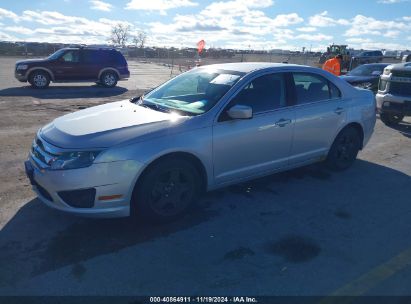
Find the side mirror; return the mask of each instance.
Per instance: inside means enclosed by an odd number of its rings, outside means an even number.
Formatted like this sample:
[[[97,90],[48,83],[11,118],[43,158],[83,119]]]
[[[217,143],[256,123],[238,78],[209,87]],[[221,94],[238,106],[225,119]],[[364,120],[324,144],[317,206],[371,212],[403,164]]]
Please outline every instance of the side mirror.
[[[253,116],[253,112],[251,107],[250,106],[240,105],[236,105],[232,107],[227,111],[228,116],[233,119],[251,119]]]
[[[382,72],[380,71],[373,71],[372,74],[374,76],[378,76],[382,74]]]

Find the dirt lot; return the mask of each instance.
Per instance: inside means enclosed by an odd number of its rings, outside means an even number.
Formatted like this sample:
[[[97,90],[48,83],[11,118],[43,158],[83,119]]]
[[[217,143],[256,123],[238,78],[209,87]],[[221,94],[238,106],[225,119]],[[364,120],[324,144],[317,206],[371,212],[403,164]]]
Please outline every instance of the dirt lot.
[[[176,223],[155,227],[133,223],[128,219],[94,220],[75,217],[51,210],[36,199],[24,175],[23,164],[35,133],[40,126],[63,114],[101,103],[128,98],[169,78],[171,70],[161,65],[130,62],[131,79],[110,90],[87,84],[52,85],[48,90],[34,90],[12,78],[15,58],[0,58],[0,295],[219,295],[223,294],[262,295],[411,295],[411,236],[411,118],[395,129],[386,127],[378,121],[371,141],[352,168],[342,173],[331,173],[316,165],[272,176],[207,194],[199,203],[199,208]]]

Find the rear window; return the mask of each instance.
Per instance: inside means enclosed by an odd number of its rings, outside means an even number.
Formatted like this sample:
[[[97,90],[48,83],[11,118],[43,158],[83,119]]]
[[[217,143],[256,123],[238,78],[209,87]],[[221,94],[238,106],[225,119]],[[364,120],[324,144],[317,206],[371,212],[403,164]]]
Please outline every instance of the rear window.
[[[83,61],[86,63],[104,64],[113,63],[117,65],[121,65],[123,66],[127,64],[125,59],[124,57],[120,52],[111,50],[83,50]]]
[[[99,52],[94,50],[83,50],[83,61],[86,63],[101,63],[102,61],[102,56],[100,56]]]
[[[314,102],[332,99],[341,97],[341,93],[339,89],[332,83],[320,75],[308,73],[293,73],[294,82],[295,86],[295,90],[297,97],[297,104],[301,104]]]

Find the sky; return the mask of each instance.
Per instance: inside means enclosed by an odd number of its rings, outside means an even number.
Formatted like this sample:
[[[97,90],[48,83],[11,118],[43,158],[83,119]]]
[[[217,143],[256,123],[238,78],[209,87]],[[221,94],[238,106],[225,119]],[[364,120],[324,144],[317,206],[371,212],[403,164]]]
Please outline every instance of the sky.
[[[411,0],[228,0],[206,1],[194,0],[35,0],[0,0],[0,40],[100,44],[107,43],[112,26],[121,23],[130,26],[130,36],[135,36],[142,30],[147,34],[146,46],[171,47],[195,47],[198,40],[205,39],[206,47],[261,50],[279,49],[300,50],[304,47],[308,50],[324,51],[327,45],[334,43],[347,45],[356,49],[377,49],[400,50],[411,49]]]

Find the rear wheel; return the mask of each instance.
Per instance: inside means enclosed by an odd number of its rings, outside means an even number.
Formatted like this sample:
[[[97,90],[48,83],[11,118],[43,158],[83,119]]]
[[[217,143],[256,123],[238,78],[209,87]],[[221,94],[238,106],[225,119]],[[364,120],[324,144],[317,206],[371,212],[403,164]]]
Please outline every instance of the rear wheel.
[[[396,125],[397,124],[403,120],[404,116],[405,115],[398,114],[394,114],[384,113],[384,112],[380,114],[380,118],[382,122],[388,126]]]
[[[29,83],[35,88],[40,89],[47,88],[49,85],[50,81],[50,77],[47,72],[40,70],[36,71],[34,71],[30,74],[29,79]]]
[[[333,170],[339,171],[344,170],[348,168],[352,165],[356,158],[361,146],[361,140],[360,136],[358,132],[355,128],[349,127],[340,132],[334,141],[328,154],[326,161],[328,167]]]
[[[111,88],[112,87],[116,86],[118,79],[117,75],[115,72],[111,71],[107,71],[103,73],[100,78],[100,82],[103,86]]]
[[[158,161],[148,168],[146,172],[135,187],[131,204],[132,215],[136,216],[142,219],[157,222],[166,222],[176,219],[186,211],[197,197],[200,191],[200,175],[195,167],[191,162],[181,158],[169,158]]]

